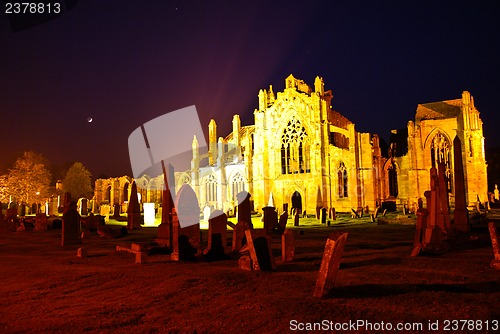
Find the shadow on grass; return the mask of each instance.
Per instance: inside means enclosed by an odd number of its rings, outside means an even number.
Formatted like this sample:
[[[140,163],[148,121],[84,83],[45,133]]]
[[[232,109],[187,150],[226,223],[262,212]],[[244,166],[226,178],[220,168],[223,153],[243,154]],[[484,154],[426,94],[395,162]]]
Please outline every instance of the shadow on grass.
[[[347,262],[343,262],[340,264],[340,268],[343,269],[347,269],[360,267],[374,265],[394,265],[401,264],[402,260],[398,257],[380,257],[378,258],[377,258],[366,260]]]
[[[486,282],[481,282],[465,284],[409,284],[405,285],[401,284],[366,284],[346,286],[334,287],[326,297],[327,298],[337,298],[356,299],[385,297],[411,293],[430,292],[440,292],[451,293],[468,294],[485,293],[500,292],[500,283],[496,281],[488,281]]]

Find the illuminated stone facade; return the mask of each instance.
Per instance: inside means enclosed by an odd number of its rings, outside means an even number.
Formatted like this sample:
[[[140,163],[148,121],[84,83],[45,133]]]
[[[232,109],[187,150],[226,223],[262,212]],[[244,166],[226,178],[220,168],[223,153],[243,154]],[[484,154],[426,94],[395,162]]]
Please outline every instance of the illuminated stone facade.
[[[412,208],[430,187],[429,169],[438,162],[446,162],[451,185],[453,178],[453,139],[457,134],[462,142],[468,204],[472,205],[477,199],[486,200],[487,187],[482,124],[469,92],[464,92],[461,99],[418,105],[415,121],[408,122],[407,129],[393,131],[388,149],[384,149],[377,135],[357,132],[354,124],[331,107],[332,91],[325,91],[323,79],[316,76],[313,88],[291,75],[285,79],[285,91],[274,94],[272,87],[260,90],[258,96],[259,104],[254,113],[255,125],[241,126],[238,114],[233,117],[233,132],[224,138],[218,137],[215,120],[210,120],[208,152],[201,155],[197,141],[194,137],[191,170],[175,173],[176,191],[185,183],[189,183],[198,196],[200,206],[227,211],[234,208],[236,194],[243,190],[250,192],[255,210],[259,210],[266,206],[272,193],[275,206],[281,209],[286,202],[292,208],[292,197],[309,213],[314,213],[318,207],[334,208],[341,213],[362,207],[372,209],[386,201],[392,201],[401,206],[405,203]],[[98,202],[125,203],[130,193],[130,177],[96,180],[96,198]],[[152,178],[144,176],[136,180],[143,202],[161,203],[161,190],[163,186],[163,176]],[[453,191],[452,186],[450,198],[453,204]]]

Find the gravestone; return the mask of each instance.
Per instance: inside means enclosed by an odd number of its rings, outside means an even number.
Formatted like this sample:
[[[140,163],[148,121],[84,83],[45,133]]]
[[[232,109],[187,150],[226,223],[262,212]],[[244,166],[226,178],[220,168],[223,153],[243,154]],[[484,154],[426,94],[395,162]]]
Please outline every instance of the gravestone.
[[[82,198],[81,200],[80,198],[80,215],[84,215],[84,216],[88,215],[88,200],[86,198]]]
[[[250,199],[251,195],[247,192],[243,191],[237,194],[237,199],[238,203],[237,210],[238,223],[243,222],[247,224],[250,229],[253,229],[253,226],[251,218],[251,208]]]
[[[379,209],[380,211],[380,206],[377,206],[375,210],[373,216],[374,214],[374,218],[377,218],[378,217]]]
[[[288,203],[284,203],[283,206],[283,212],[286,212],[288,215]]]
[[[225,213],[219,210],[215,210],[211,215],[208,220],[209,224],[208,237],[208,246],[205,252],[205,259],[210,261],[214,260],[225,259],[225,249],[227,246],[227,217]]]
[[[45,213],[37,213],[35,218],[35,222],[34,231],[46,231],[48,228],[49,223],[47,217]]]
[[[175,260],[176,255],[174,253],[178,254],[178,260],[194,260],[196,255],[200,250],[200,227],[199,220],[200,210],[197,197],[190,185],[185,184],[182,185],[177,194],[175,202],[175,209],[173,217],[173,237],[174,247],[172,256]]]
[[[247,223],[243,221],[242,222],[238,222],[233,228],[232,249],[232,251],[238,251],[245,245],[247,241],[246,240],[245,231],[249,229],[250,229]]]
[[[427,219],[429,211],[423,207],[418,209],[416,213],[417,217],[415,234],[414,239],[414,247],[411,256],[414,257],[418,255],[422,249],[424,242],[425,242],[424,237],[427,226]]]
[[[69,207],[72,201],[71,198],[71,194],[68,192],[67,191],[64,195],[63,200],[62,212],[63,214],[66,213],[67,210],[69,210]]]
[[[171,249],[172,245],[172,222],[171,213],[173,206],[173,201],[171,195],[170,190],[167,185],[162,192],[162,203],[161,218],[161,222],[157,229],[158,237],[155,241],[162,247],[166,247]]]
[[[21,205],[19,207],[19,216],[22,217],[26,216],[26,205],[25,203],[21,203]]]
[[[346,240],[348,233],[340,232],[335,232],[329,236],[326,243],[320,268],[314,291],[313,296],[319,298],[323,297],[330,292],[334,285],[339,268]]]
[[[490,264],[491,267],[496,269],[500,269],[500,252],[498,238],[496,228],[494,222],[489,222],[488,226],[491,239],[492,243],[492,246],[494,254],[494,258]]]
[[[270,271],[276,269],[274,258],[272,254],[271,243],[270,237],[266,236],[254,236],[251,230],[246,230],[245,233],[247,241],[250,257],[253,265],[253,269],[257,271]]]
[[[281,234],[282,233],[284,232],[287,224],[288,218],[288,214],[287,212],[283,212],[280,216],[278,222],[277,232]]]
[[[498,189],[498,185],[496,184],[495,183],[494,196],[495,201],[500,201],[500,193]]]
[[[273,207],[264,207],[262,208],[263,212],[263,217],[264,229],[265,229],[267,233],[269,233],[278,226],[278,216],[275,208]]]
[[[332,220],[336,220],[336,212],[335,208],[332,207],[330,210],[330,217]]]
[[[137,186],[134,180],[132,184],[131,190],[127,212],[127,228],[130,230],[137,229],[141,229],[142,220],[139,202],[138,203]]]
[[[316,209],[316,219],[319,220],[321,219],[321,208],[322,208],[321,206],[317,206]]]
[[[85,247],[81,247],[77,249],[77,257],[78,257],[82,258],[87,257],[88,251],[87,253],[87,248]]]
[[[120,215],[121,207],[119,203],[115,203],[113,207],[113,216],[115,219],[120,217]]]
[[[321,210],[321,224],[326,224],[327,218],[327,209],[323,207]]]
[[[294,215],[294,226],[297,226],[295,227],[299,226],[299,210],[295,210]]]
[[[64,246],[73,244],[77,244],[81,243],[80,219],[80,215],[77,210],[76,202],[71,202],[68,206],[68,208],[63,216],[61,246]]]
[[[295,254],[295,245],[294,234],[292,230],[288,229],[286,229],[283,234],[282,237],[282,262],[288,262],[293,261]]]

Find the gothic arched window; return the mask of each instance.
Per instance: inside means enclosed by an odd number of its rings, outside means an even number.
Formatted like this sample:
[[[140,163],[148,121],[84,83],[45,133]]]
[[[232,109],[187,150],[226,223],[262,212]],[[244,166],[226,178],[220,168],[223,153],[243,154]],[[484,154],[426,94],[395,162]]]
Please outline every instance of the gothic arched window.
[[[389,190],[389,195],[395,197],[399,196],[398,195],[398,188],[397,171],[394,162],[392,162],[387,171],[388,172]]]
[[[283,133],[281,143],[282,144],[281,151],[281,160],[282,174],[310,173],[309,156],[309,141],[305,129],[297,119],[293,118],[289,122]]]
[[[348,196],[348,181],[347,170],[344,163],[340,162],[338,170],[338,194],[339,198],[349,197]]]
[[[217,181],[216,177],[212,174],[211,175],[207,177],[205,184],[206,196],[207,201],[209,202],[213,202],[217,201]]]
[[[452,191],[452,177],[451,154],[451,146],[449,142],[445,136],[441,133],[437,133],[432,140],[430,145],[431,163],[432,167],[438,168],[438,163],[444,163],[445,167],[445,172],[446,180],[448,191]]]
[[[230,185],[231,183],[231,190],[232,198],[236,200],[236,195],[241,192],[245,190],[244,180],[243,175],[239,172],[234,175],[234,176],[231,180]]]

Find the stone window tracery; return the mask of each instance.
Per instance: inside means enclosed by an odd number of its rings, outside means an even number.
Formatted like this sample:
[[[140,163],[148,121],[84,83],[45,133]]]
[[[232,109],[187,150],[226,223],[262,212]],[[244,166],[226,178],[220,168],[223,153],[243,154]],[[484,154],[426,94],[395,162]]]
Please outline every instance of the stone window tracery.
[[[439,163],[445,163],[445,172],[446,180],[448,191],[452,192],[452,181],[451,150],[451,146],[449,142],[445,136],[441,133],[437,133],[432,140],[430,145],[431,163],[432,167],[438,168]]]
[[[231,187],[232,197],[235,201],[236,199],[236,195],[241,192],[245,190],[244,180],[243,175],[239,172],[234,175],[234,176],[231,180]]]
[[[288,122],[287,126],[284,130],[281,140],[282,147],[281,148],[281,160],[282,174],[310,173],[310,160],[309,156],[310,150],[309,139],[305,130],[305,128],[297,119],[293,118]]]
[[[207,177],[205,184],[206,196],[207,201],[209,202],[213,202],[217,201],[217,181],[216,177],[212,174]]]
[[[344,163],[340,162],[337,174],[338,174],[338,194],[339,198],[344,198],[348,197],[348,179],[347,170]]]

